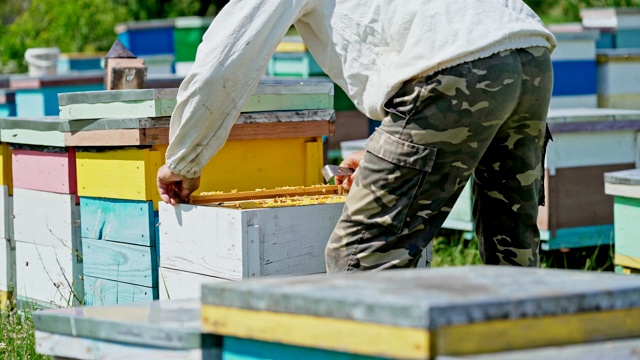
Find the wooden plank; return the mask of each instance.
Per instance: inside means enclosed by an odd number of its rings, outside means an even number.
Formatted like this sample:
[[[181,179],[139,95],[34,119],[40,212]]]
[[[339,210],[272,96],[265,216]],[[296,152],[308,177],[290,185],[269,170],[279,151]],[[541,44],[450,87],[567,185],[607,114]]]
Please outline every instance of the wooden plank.
[[[0,139],[2,142],[11,143],[37,145],[60,147],[66,147],[65,138],[65,134],[58,131],[41,131],[26,129],[11,129],[3,128],[0,134]]]
[[[574,95],[556,96],[552,96],[550,103],[550,108],[553,109],[581,108],[597,108],[598,102],[597,94],[588,94],[586,95]]]
[[[78,257],[69,249],[62,249],[16,241],[16,259],[17,295],[24,298],[31,299],[61,307],[68,307],[81,302],[83,294],[81,275],[81,265],[78,261]]]
[[[194,196],[190,199],[190,203],[195,205],[202,204],[215,204],[217,203],[261,199],[272,199],[278,197],[307,196],[318,195],[324,195],[339,194],[341,187],[337,185],[320,185],[311,187],[297,187],[274,189],[263,189],[252,191],[245,191],[229,193],[200,194]]]
[[[13,243],[14,239],[13,224],[14,220],[13,201],[13,197],[9,193],[7,185],[0,187],[0,238],[4,238],[9,240]]]
[[[203,284],[228,281],[230,280],[183,271],[160,267],[159,270],[159,300],[199,299],[201,295],[201,288]]]
[[[209,359],[217,359],[221,358],[218,350],[188,349],[173,349],[148,347],[123,343],[98,340],[88,338],[68,336],[39,331],[35,331],[36,343],[36,350],[38,354],[54,356],[54,359],[102,359],[106,360],[125,359],[137,360],[156,359],[196,360]]]
[[[609,246],[614,244],[614,228],[612,224],[588,226],[573,228],[563,228],[557,229],[554,234],[548,230],[541,230],[541,249],[546,251],[553,250],[590,247],[596,247],[605,245]]]
[[[85,299],[85,306],[99,306],[123,304],[157,300],[158,298],[158,288],[153,288],[135,285],[109,280],[97,278],[85,275],[84,279]]]
[[[76,156],[77,160],[78,188],[78,193],[81,197],[110,198],[158,202],[159,198],[155,181],[155,173],[164,162],[164,148],[151,149],[129,149],[100,152],[78,152]],[[154,177],[148,176],[154,172]]]
[[[16,288],[16,260],[15,245],[8,239],[0,239],[0,291],[7,292],[13,292]]]
[[[7,186],[10,196],[13,192],[12,171],[12,160],[11,151],[10,147],[8,143],[2,143],[0,146],[0,185]]]
[[[619,61],[615,61],[611,62],[612,59],[607,59],[608,62],[598,63],[598,94],[604,96],[611,96],[629,94],[638,94],[640,91],[637,84],[640,83],[640,57],[636,57],[620,58],[625,62]],[[601,56],[599,54],[599,61]]]
[[[73,147],[90,146],[136,146],[151,145],[146,141],[145,130],[143,129],[116,129],[112,130],[98,130],[92,131],[70,132],[64,133],[64,140],[65,146]],[[166,142],[168,145],[168,137]]]
[[[619,265],[630,269],[634,269],[636,270],[640,269],[640,257],[634,257],[622,254],[615,253],[614,264]]]
[[[170,116],[176,104],[177,89],[154,90],[148,89],[140,90],[124,90],[114,93],[109,91],[87,92],[59,96],[60,102],[60,117],[64,119],[119,118],[126,117],[155,117]],[[293,84],[260,84],[243,109],[243,112],[281,111],[288,110],[308,110],[333,109],[333,83]]]
[[[633,109],[640,110],[640,105],[638,104],[640,101],[640,91],[636,91],[635,93],[627,94],[605,95],[598,95],[598,107],[606,107],[626,109]]]
[[[605,185],[605,194],[609,195],[632,198],[640,198],[640,186],[636,185],[613,184],[606,182]]]
[[[147,128],[145,129],[116,129],[88,131],[65,133],[65,146],[131,146],[154,145],[167,145],[169,141],[169,128]],[[311,121],[307,122],[279,123],[235,124],[227,140],[242,140],[265,139],[329,136],[334,133],[334,125],[329,121]]]
[[[249,191],[266,188],[270,189],[287,186],[313,186],[324,182],[321,178],[322,138],[290,138],[288,139],[271,139],[228,141],[203,169],[200,191]],[[317,156],[316,181],[308,183],[310,178],[307,174],[313,170],[308,168],[308,158]],[[312,148],[317,150],[317,155],[312,152],[307,152],[307,142],[315,142],[318,146]],[[233,174],[233,176],[219,176],[219,174]],[[155,176],[153,183],[155,187]],[[239,168],[238,164],[243,164]]]
[[[552,171],[551,175],[554,175],[553,169],[608,165],[613,165],[635,163],[636,148],[634,131],[607,131],[608,132],[576,133],[564,133],[554,134],[554,140],[548,144],[547,159],[547,167]]]
[[[14,237],[18,241],[53,247],[70,251],[75,239],[79,239],[80,233],[80,214],[75,195],[60,194],[14,188]]]
[[[572,228],[586,226],[613,224],[613,198],[604,192],[604,173],[634,168],[636,163],[627,164],[570,168],[557,170],[556,176],[551,176],[549,180],[550,191],[549,210],[551,217],[556,217],[556,228]],[[557,193],[556,197],[553,192]]]
[[[136,201],[102,198],[93,198],[83,197],[80,201],[80,213],[82,220],[81,227],[82,237],[91,239],[112,241],[144,246],[156,246],[155,242],[157,226],[155,222],[154,205],[151,201]]]
[[[69,148],[64,152],[59,152],[61,153],[14,149],[12,153],[13,183],[18,187],[24,189],[36,190],[64,194],[77,194],[75,149]]]
[[[251,210],[242,210],[203,206],[183,205],[174,208],[165,204],[160,204],[160,238],[161,246],[160,263],[162,267],[232,280],[238,280],[255,276],[274,276],[319,273],[325,271],[324,250],[328,239],[342,211],[343,203]],[[312,223],[307,219],[315,219]]]
[[[157,269],[158,267],[156,247],[137,246],[107,241],[83,238],[82,240],[84,275],[89,276],[153,288],[157,288],[158,284]]]
[[[94,84],[103,84],[104,80],[104,71],[100,70],[94,71],[86,71],[69,74],[48,75],[39,77],[33,77],[26,75],[14,75],[10,77],[10,89],[38,89],[48,87],[71,86]]]

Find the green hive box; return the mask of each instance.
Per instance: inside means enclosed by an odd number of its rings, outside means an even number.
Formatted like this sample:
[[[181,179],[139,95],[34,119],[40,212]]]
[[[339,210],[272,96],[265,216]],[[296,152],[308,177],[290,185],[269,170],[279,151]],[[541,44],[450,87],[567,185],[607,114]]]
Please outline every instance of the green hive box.
[[[180,17],[175,19],[174,28],[174,37],[175,59],[176,62],[190,62],[195,60],[197,48],[202,41],[202,37],[208,28],[214,17]]]

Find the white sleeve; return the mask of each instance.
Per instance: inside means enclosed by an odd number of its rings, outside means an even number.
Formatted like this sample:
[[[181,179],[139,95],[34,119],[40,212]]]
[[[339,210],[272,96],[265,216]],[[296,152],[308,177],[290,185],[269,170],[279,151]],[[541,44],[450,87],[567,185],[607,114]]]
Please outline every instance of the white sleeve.
[[[300,17],[308,0],[231,0],[216,17],[203,37],[203,41],[198,48],[194,65],[180,86],[177,97],[177,104],[172,115],[170,127],[170,143],[166,153],[166,163],[170,170],[187,177],[199,176],[203,168],[214,154],[224,145],[231,129],[244,106],[255,90],[271,56],[291,25]]]

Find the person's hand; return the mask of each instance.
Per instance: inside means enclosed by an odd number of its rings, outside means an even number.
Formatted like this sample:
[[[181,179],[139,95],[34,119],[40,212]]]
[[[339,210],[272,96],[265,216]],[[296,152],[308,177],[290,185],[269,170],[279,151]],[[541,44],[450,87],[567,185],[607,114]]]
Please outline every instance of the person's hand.
[[[175,207],[179,202],[188,202],[189,197],[193,192],[199,188],[200,182],[200,177],[192,178],[188,178],[170,171],[166,165],[164,165],[158,170],[157,179],[157,184],[159,193],[162,201]]]
[[[366,151],[364,150],[354,152],[349,155],[341,162],[340,167],[352,168],[356,170],[364,158]],[[341,184],[346,191],[349,191],[352,185],[355,178],[355,170],[352,175],[348,176],[336,176],[335,178],[336,184],[340,185]]]

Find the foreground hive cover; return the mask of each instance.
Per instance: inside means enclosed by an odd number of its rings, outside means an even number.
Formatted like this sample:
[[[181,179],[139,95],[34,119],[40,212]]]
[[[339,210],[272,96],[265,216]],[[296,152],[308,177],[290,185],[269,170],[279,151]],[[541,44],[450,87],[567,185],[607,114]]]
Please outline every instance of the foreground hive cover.
[[[203,327],[205,332],[269,342],[374,356],[397,358],[429,358],[439,355],[476,354],[640,336],[640,278],[613,274],[559,270],[488,266],[460,267],[410,270],[252,280],[235,283],[208,284],[203,286]]]

